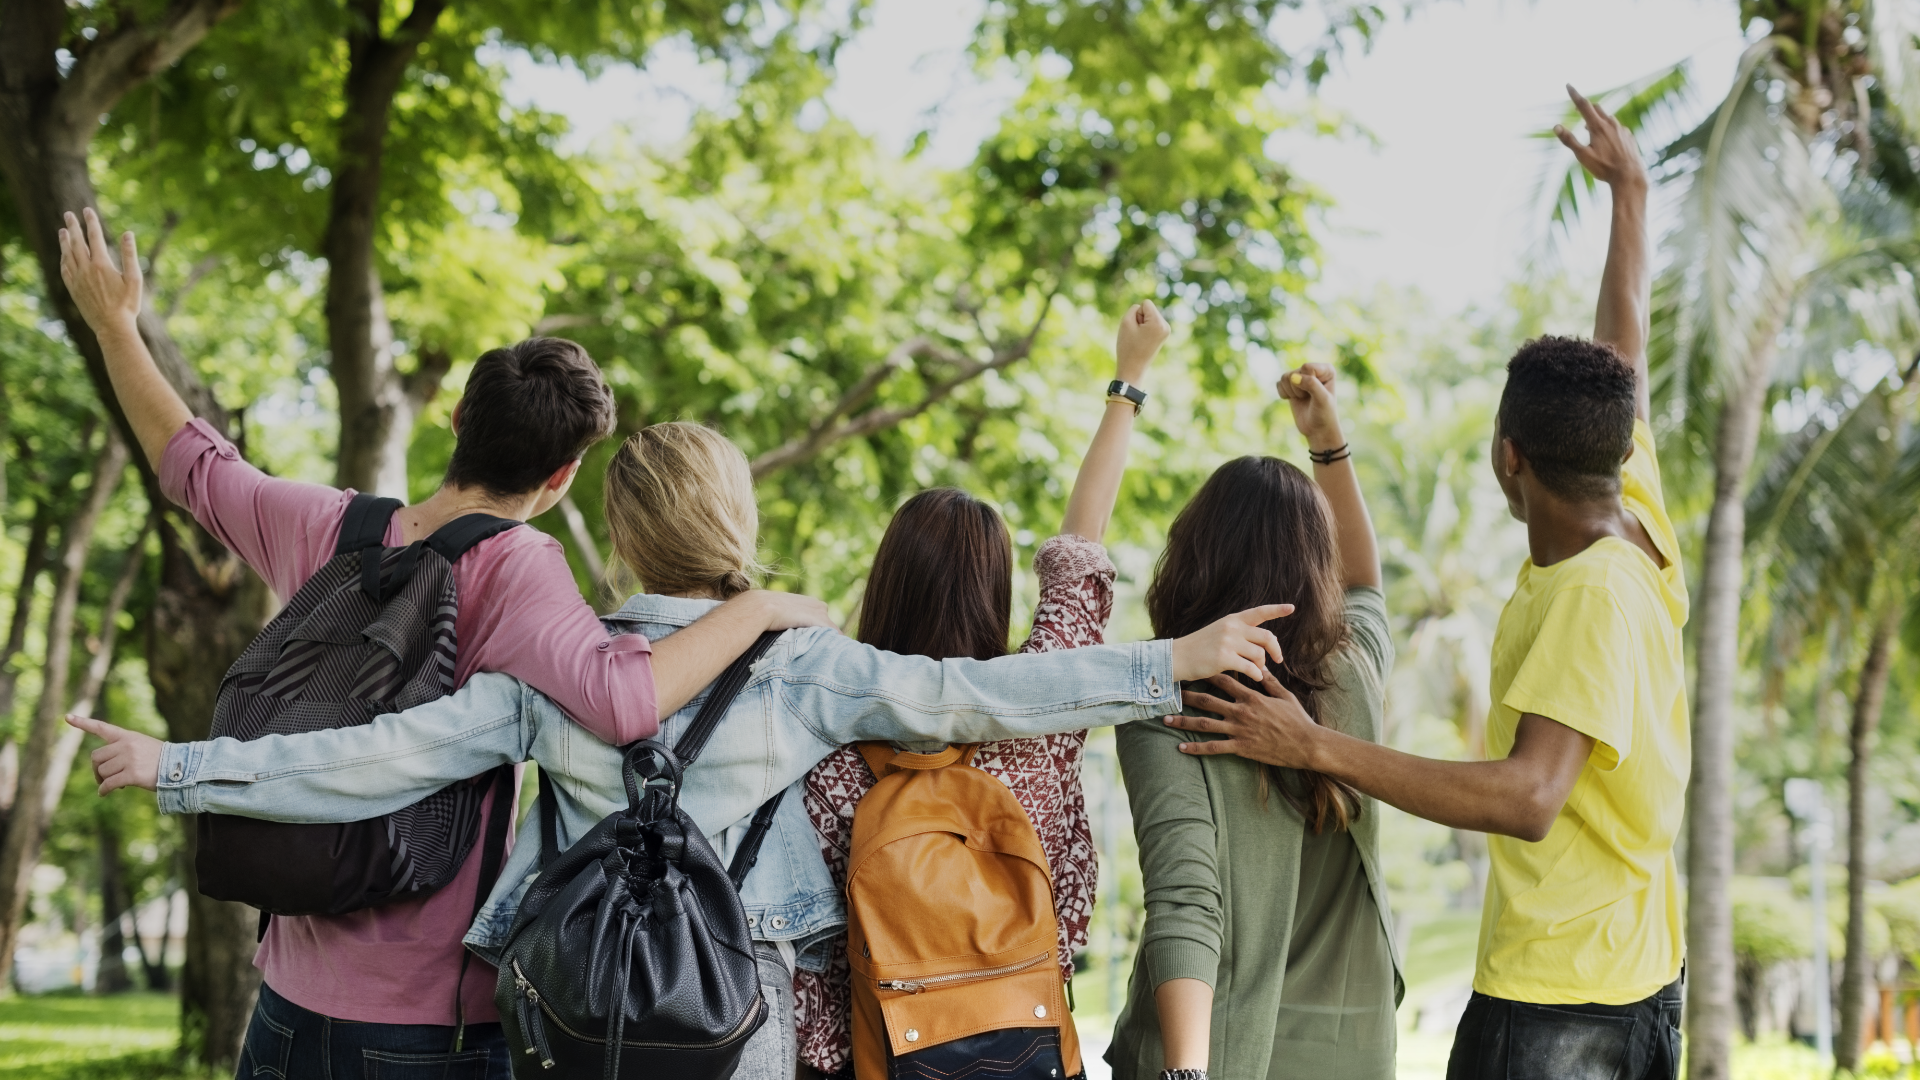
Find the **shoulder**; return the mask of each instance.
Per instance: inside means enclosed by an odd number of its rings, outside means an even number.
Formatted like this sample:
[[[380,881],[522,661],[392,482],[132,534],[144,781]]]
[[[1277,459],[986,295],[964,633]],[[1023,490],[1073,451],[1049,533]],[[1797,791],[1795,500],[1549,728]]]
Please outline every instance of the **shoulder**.
[[[1394,648],[1384,592],[1374,586],[1355,586],[1345,592],[1345,617],[1349,638],[1347,649],[1342,650],[1351,664],[1370,666],[1377,681],[1391,670],[1394,660]]]

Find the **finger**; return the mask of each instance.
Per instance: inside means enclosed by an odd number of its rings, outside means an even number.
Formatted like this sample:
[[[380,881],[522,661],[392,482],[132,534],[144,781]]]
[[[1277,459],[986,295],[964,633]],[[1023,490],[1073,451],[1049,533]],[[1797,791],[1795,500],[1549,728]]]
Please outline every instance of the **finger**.
[[[1281,603],[1258,606],[1238,613],[1243,620],[1253,626],[1291,615],[1295,609],[1295,605],[1288,603]]]
[[[1189,684],[1189,687],[1183,690],[1182,701],[1185,705],[1223,716],[1237,711],[1236,702],[1216,696],[1204,690],[1195,688],[1200,684]],[[1192,717],[1183,715],[1183,719],[1195,719]]]
[[[1256,668],[1248,673],[1255,681],[1260,680],[1265,669],[1264,662],[1269,655],[1275,663],[1284,663],[1284,655],[1276,636],[1262,628],[1249,644],[1255,648],[1252,657]]]
[[[143,282],[143,273],[137,255],[137,243],[133,231],[127,231],[120,236],[120,251],[123,276],[131,283],[137,286]]]
[[[1167,725],[1183,730],[1213,733],[1226,733],[1232,730],[1231,724],[1212,718],[1178,714],[1164,718]],[[1207,707],[1209,712],[1214,710],[1189,699],[1189,703],[1197,707]],[[1214,702],[1223,705],[1227,703]]]
[[[1223,739],[1207,741],[1182,743],[1179,748],[1184,753],[1195,756],[1204,756],[1234,754],[1238,752],[1237,740]]]
[[[1243,704],[1252,701],[1258,696],[1257,692],[1241,680],[1223,673],[1213,676],[1209,681],[1220,687],[1237,703]],[[1262,672],[1266,671],[1263,665]]]
[[[1318,377],[1309,377],[1302,380],[1301,387],[1306,397],[1318,405],[1330,405],[1333,401],[1333,395],[1330,384],[1330,380],[1324,380]]]
[[[97,264],[113,269],[100,219],[91,207],[84,209],[85,226],[91,257]]]
[[[84,233],[79,219],[73,212],[65,212],[62,216],[75,248],[83,251],[85,242]]]
[[[82,731],[105,738],[109,738],[121,730],[114,725],[92,718],[77,714],[69,713],[65,718],[68,724]]]
[[[1598,108],[1587,98],[1569,84],[1566,88],[1568,93],[1576,108],[1590,127],[1597,125],[1602,114]]]
[[[1297,704],[1299,700],[1285,685],[1281,683],[1271,670],[1267,670],[1261,686],[1268,696]]]

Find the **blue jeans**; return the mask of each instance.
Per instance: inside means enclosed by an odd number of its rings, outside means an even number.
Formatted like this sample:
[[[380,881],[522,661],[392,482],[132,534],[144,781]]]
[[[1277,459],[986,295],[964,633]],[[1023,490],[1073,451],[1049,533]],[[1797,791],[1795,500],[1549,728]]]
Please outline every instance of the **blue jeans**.
[[[1618,1006],[1596,1004],[1540,1005],[1501,999],[1474,992],[1460,1022],[1448,1065],[1447,1080],[1674,1080],[1678,1075],[1681,1046],[1681,1024],[1684,976],[1642,1001]]]
[[[340,1020],[307,1010],[289,1001],[263,984],[246,1036],[235,1080],[506,1080],[510,1075],[507,1048],[500,1023],[467,1024],[461,1053],[450,1053],[455,1033],[452,1026],[386,1024]]]

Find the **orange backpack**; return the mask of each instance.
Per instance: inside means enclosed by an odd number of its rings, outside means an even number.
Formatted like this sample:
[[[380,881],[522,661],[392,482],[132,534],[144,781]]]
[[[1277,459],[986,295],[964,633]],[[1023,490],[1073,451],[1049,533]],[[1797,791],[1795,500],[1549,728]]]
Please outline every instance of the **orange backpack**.
[[[976,746],[953,746],[937,754],[899,753],[885,743],[862,743],[859,749],[879,781],[861,800],[854,814],[847,886],[853,1053],[856,1080],[1066,1080],[1082,1073],[1080,1046],[1065,1000],[1049,864],[1031,821],[1006,785],[971,764]]]

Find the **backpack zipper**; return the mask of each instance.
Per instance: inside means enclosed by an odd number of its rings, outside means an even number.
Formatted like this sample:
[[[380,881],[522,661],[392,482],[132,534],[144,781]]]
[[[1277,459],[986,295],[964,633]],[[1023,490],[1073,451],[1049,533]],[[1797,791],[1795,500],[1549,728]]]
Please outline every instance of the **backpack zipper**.
[[[546,1068],[554,1067],[547,1047],[543,1029],[539,1021],[541,1013],[562,1032],[574,1040],[604,1046],[607,1040],[581,1034],[567,1025],[540,996],[538,991],[524,976],[516,958],[511,963],[516,985],[523,995],[517,1004],[523,1007],[529,1002],[535,1007],[531,1010],[533,1022],[530,1026],[523,1019],[523,1027],[529,1031],[543,1058],[542,1065]],[[716,1041],[704,1044],[621,1042],[623,1047],[641,1049],[712,1049],[728,1045],[738,1040],[755,1018],[755,1013],[749,1012],[733,1032]],[[530,1047],[527,1053],[534,1053],[536,1048]]]
[[[1027,960],[992,969],[960,972],[926,977],[916,980],[879,980],[878,989],[899,991],[914,994],[958,983],[989,979],[1020,972],[1050,959],[1054,952],[1050,949],[1045,953]]]
[[[542,1068],[551,1069],[556,1065],[541,1022],[541,1001],[539,993],[525,977],[516,959],[512,963],[515,985],[520,994],[515,1002],[521,1028],[528,1034],[530,1043],[526,1053],[538,1054]]]

